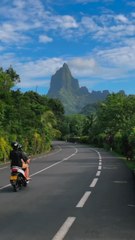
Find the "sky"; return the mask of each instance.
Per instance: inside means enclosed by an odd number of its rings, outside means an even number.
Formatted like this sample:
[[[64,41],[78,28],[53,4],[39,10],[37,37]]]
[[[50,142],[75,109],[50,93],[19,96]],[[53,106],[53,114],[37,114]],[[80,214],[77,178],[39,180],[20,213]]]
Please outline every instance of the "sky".
[[[80,87],[86,86],[90,92],[108,90],[111,92],[117,92],[123,89],[126,94],[135,94],[135,0],[44,0],[0,0],[0,66],[5,70],[12,66],[15,71],[19,74],[21,82],[16,85],[15,89],[19,89],[23,92],[32,90],[44,95],[48,92],[52,75],[66,62],[74,78],[78,79]]]

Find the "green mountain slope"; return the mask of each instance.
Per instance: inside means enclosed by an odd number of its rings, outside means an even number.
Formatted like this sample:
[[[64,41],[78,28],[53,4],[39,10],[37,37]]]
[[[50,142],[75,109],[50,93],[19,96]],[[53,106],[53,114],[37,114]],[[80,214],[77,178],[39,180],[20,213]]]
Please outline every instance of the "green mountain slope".
[[[86,87],[80,87],[79,84],[78,80],[73,77],[67,64],[65,62],[64,65],[52,76],[50,84],[50,88],[48,92],[47,96],[51,98],[58,98],[63,103],[65,111],[65,114],[70,114],[79,113],[83,107],[87,105],[88,104],[97,103],[95,102],[101,101],[105,99],[109,93],[110,92],[106,90],[102,92],[98,91],[93,91],[90,93]]]

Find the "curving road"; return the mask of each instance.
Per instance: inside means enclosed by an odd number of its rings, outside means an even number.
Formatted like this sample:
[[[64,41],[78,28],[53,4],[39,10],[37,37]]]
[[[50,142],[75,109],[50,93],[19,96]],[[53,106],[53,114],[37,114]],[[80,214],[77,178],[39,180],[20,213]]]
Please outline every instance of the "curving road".
[[[13,191],[9,183],[9,164],[0,166],[0,239],[3,240],[82,240],[135,240],[135,183],[133,175],[126,167],[121,159],[102,149],[92,148],[88,146],[84,145],[61,142],[54,142],[54,149],[49,154],[33,159],[30,166],[32,179],[27,187],[16,193]]]

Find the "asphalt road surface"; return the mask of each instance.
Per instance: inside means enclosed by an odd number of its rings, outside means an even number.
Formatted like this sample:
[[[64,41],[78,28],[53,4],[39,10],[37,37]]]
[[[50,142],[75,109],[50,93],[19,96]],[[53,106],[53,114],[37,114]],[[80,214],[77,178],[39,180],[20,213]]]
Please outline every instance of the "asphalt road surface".
[[[9,182],[10,169],[9,164],[0,166],[0,240],[90,240],[135,240],[135,182],[134,177],[131,172],[120,158],[113,155],[113,154],[102,149],[92,148],[85,145],[60,142],[55,142],[53,151],[48,154],[32,159],[30,169],[32,179],[27,187],[18,192],[14,192]]]

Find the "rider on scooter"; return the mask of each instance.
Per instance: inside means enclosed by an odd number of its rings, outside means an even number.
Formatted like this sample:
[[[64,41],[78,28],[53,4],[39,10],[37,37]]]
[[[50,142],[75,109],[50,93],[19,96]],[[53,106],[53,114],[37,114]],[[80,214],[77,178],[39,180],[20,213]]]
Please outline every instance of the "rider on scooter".
[[[18,150],[21,152],[22,156],[22,158],[25,164],[27,164],[27,168],[23,169],[25,170],[25,174],[27,178],[27,180],[28,180],[32,179],[29,177],[29,169],[30,159],[27,155],[26,152],[23,151],[22,146],[20,143],[18,146]]]
[[[11,165],[11,169],[13,166],[17,166],[23,169],[27,169],[28,168],[28,164],[24,162],[23,157],[23,155],[21,151],[19,151],[18,146],[19,146],[18,142],[12,142],[11,146],[12,146],[13,149],[11,150],[10,155]],[[27,177],[26,175],[26,179],[29,180]]]

